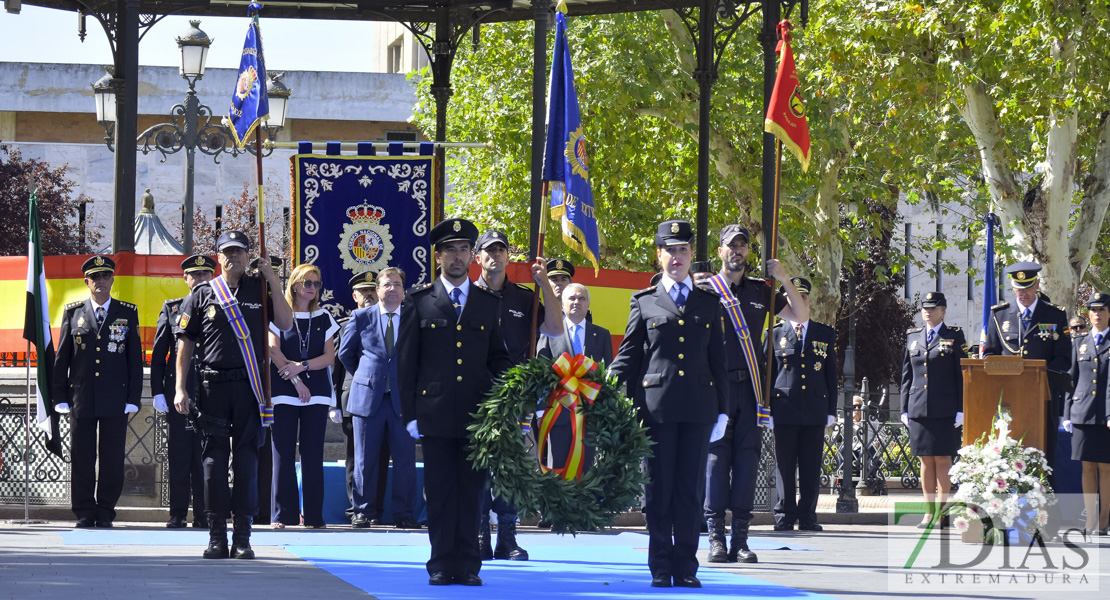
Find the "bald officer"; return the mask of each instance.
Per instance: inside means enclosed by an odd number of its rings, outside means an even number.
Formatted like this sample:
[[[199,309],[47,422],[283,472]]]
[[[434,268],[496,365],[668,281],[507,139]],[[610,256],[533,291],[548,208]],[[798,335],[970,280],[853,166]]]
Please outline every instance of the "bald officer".
[[[109,256],[90,257],[83,265],[84,282],[91,294],[87,300],[66,304],[54,370],[53,397],[58,413],[71,413],[72,507],[79,528],[112,527],[116,515],[115,506],[123,489],[127,414],[138,411],[141,400],[143,373],[139,321],[135,305],[111,297],[110,293],[114,282],[115,263]]]

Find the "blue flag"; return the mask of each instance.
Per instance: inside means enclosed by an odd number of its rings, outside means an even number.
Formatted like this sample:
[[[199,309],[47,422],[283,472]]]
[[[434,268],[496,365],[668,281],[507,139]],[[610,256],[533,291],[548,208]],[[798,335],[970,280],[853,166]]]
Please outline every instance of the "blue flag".
[[[987,330],[991,317],[991,307],[997,304],[997,282],[995,268],[994,231],[1000,224],[999,218],[993,213],[989,213],[984,216],[984,221],[987,227],[984,278],[984,294],[980,341],[985,344]]]
[[[543,180],[548,181],[551,194],[551,217],[559,221],[563,239],[567,245],[583,254],[593,265],[596,273],[599,267],[599,238],[589,177],[586,148],[586,138],[581,120],[574,81],[565,15],[556,11],[556,36],[549,88],[547,130]]]
[[[245,145],[246,141],[260,122],[268,117],[269,108],[266,87],[266,72],[261,38],[258,20],[258,13],[262,6],[252,2],[247,11],[252,17],[245,39],[236,86],[229,111],[228,124],[237,146],[241,148]]]

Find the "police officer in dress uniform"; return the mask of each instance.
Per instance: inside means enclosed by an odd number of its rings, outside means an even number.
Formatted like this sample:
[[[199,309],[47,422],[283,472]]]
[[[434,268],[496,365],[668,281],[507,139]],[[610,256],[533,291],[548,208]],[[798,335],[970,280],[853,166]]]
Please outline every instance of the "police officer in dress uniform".
[[[709,444],[723,437],[728,420],[729,388],[726,370],[723,311],[716,295],[695,286],[688,272],[693,258],[693,228],[687,221],[661,222],[655,236],[657,257],[664,271],[659,285],[633,293],[627,331],[610,370],[626,388],[642,418],[650,439],[654,442],[652,458],[647,459],[646,517],[649,535],[649,565],[653,587],[702,587],[696,575],[698,564],[696,556],[702,518],[703,482]]]
[[[71,501],[78,528],[112,527],[116,514],[115,507],[123,489],[127,414],[138,411],[141,401],[143,370],[138,314],[135,305],[110,297],[116,263],[109,257],[97,255],[86,260],[82,266],[85,284],[90,291],[90,299],[67,304],[61,325],[60,340],[54,367],[53,398],[58,413],[70,413],[72,474]]]
[[[730,398],[728,424],[724,437],[710,445],[707,466],[707,490],[704,507],[710,535],[709,562],[758,562],[757,555],[748,548],[747,540],[752,518],[762,445],[762,432],[757,425],[756,400],[752,378],[742,345],[730,318],[726,316],[725,339]],[[765,381],[765,354],[762,339],[774,289],[764,279],[749,276],[750,232],[740,224],[729,224],[720,231],[717,253],[723,263],[720,274],[727,282],[752,337],[755,362],[762,370],[756,374],[756,382]],[[802,322],[808,320],[808,309],[779,260],[767,260],[768,273],[782,283],[785,293],[778,293],[775,299],[776,314],[785,319]],[[726,509],[732,512],[731,546],[726,545],[725,534]],[[704,279],[698,284],[713,289]],[[712,268],[707,265],[698,267],[707,271]]]
[[[908,329],[901,381],[901,420],[909,432],[912,452],[921,460],[922,488],[927,508],[924,519],[917,527],[924,528],[941,513],[951,487],[949,469],[961,443],[958,431],[963,422],[963,382],[960,360],[967,357],[967,343],[962,329],[944,324],[947,303],[943,292],[928,292],[922,302],[922,319],[926,325]],[[942,528],[947,526],[947,519],[942,518],[939,524]]]
[[[523,363],[530,358],[529,347],[532,341],[532,314],[535,296],[534,291],[508,280],[505,270],[509,262],[508,241],[504,233],[490,229],[477,238],[475,259],[483,271],[475,284],[491,291],[500,298],[501,329],[513,365]],[[528,560],[529,554],[517,544],[515,535],[518,513],[514,504],[494,495],[490,489],[481,496],[480,513],[479,549],[483,560],[499,559]],[[544,262],[541,258],[532,265],[533,279],[542,291],[543,320],[540,324],[540,333],[557,336],[562,334],[562,320],[561,305],[552,287]],[[489,513],[491,508],[498,518],[497,548],[491,547]]]
[[[203,471],[200,439],[189,420],[189,414],[177,412],[172,401],[176,384],[177,345],[173,330],[180,317],[179,309],[185,297],[166,300],[157,321],[151,359],[151,389],[155,409],[166,414],[168,429],[168,453],[170,517],[166,524],[168,528],[184,528],[191,496],[193,505],[194,527],[208,529],[203,494]],[[183,279],[191,289],[212,279],[217,262],[209,256],[194,255],[182,261]],[[195,394],[197,389],[195,371],[191,367],[187,388]],[[166,392],[170,393],[170,403],[166,399]]]
[[[824,430],[835,421],[838,389],[835,330],[827,325],[810,320],[805,322],[787,320],[777,324],[773,331],[771,348],[774,354],[771,407],[776,451],[778,501],[774,507],[775,531],[793,530],[796,522],[801,531],[823,531],[816,518]],[[807,279],[796,277],[791,280],[800,295],[802,302],[808,309],[811,284]],[[797,491],[795,484],[795,471],[797,471]]]
[[[1082,461],[1082,487],[1086,512],[1085,533],[1092,535],[1110,536],[1110,399],[1110,376],[1110,294],[1096,293],[1091,295],[1086,305],[1091,325],[1091,332],[1073,341],[1073,359],[1070,373],[1076,388],[1066,403],[1064,429],[1072,434],[1072,459]]]
[[[495,378],[513,366],[501,332],[500,299],[492,292],[471,282],[467,276],[478,231],[467,219],[451,218],[436,225],[429,234],[442,273],[433,283],[411,290],[400,320],[397,346],[400,389],[402,396],[402,415],[411,436],[422,440],[426,498],[431,556],[427,564],[430,585],[483,585],[479,573],[482,563],[478,549],[479,501],[486,478],[468,458],[468,427]]]
[[[268,365],[261,363],[268,329],[262,318],[263,302],[267,303],[269,319],[282,331],[294,327],[292,310],[281,292],[281,284],[274,269],[260,269],[260,275],[247,275],[249,239],[242,231],[222,232],[217,239],[218,259],[223,272],[216,280],[194,288],[182,303],[177,327],[178,345],[176,408],[182,414],[191,410],[193,399],[185,383],[195,352],[201,387],[194,407],[198,413],[195,422],[202,435],[205,500],[211,541],[201,556],[205,558],[255,558],[249,543],[252,519],[258,512],[258,455],[262,437],[259,401],[244,354],[251,353],[259,376]],[[240,339],[229,318],[229,313],[240,312],[249,336]],[[221,307],[214,283],[226,289],[233,300],[228,311]],[[230,553],[226,533],[227,519],[232,516],[234,528]],[[234,490],[229,489],[228,477],[229,461],[235,478]],[[269,287],[264,295],[263,279]]]

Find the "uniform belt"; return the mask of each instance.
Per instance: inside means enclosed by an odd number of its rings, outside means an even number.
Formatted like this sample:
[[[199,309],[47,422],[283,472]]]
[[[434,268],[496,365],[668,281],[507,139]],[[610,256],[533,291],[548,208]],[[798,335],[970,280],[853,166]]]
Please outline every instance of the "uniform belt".
[[[248,378],[248,374],[246,368],[237,368],[239,369],[219,370],[201,369],[200,374],[202,381],[212,383],[229,382],[243,380]]]
[[[729,371],[728,378],[730,381],[737,382],[744,382],[749,380],[750,378],[748,371],[744,370],[733,370]]]

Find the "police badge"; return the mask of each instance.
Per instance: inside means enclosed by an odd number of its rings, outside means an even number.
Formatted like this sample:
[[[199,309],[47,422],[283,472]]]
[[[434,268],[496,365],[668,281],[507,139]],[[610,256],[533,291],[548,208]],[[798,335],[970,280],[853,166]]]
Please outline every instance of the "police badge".
[[[1081,354],[1085,354],[1087,351],[1088,346],[1084,342],[1080,347],[1078,351]]]
[[[344,225],[338,246],[343,262],[343,268],[353,272],[377,271],[388,266],[394,248],[388,226],[379,223],[386,213],[383,208],[364,203],[349,208],[346,213],[352,222]],[[462,228],[457,220],[453,226],[456,232]]]
[[[1002,324],[1001,328],[1003,332],[1008,332],[1010,329],[1010,322],[1005,320]]]
[[[824,363],[818,362],[814,364],[814,370],[816,371],[820,371],[822,368],[822,364]]]
[[[209,305],[206,310],[206,317],[210,320],[214,319],[217,311],[215,305]],[[187,316],[186,318],[186,325],[187,323]],[[184,325],[181,326],[184,327]]]

